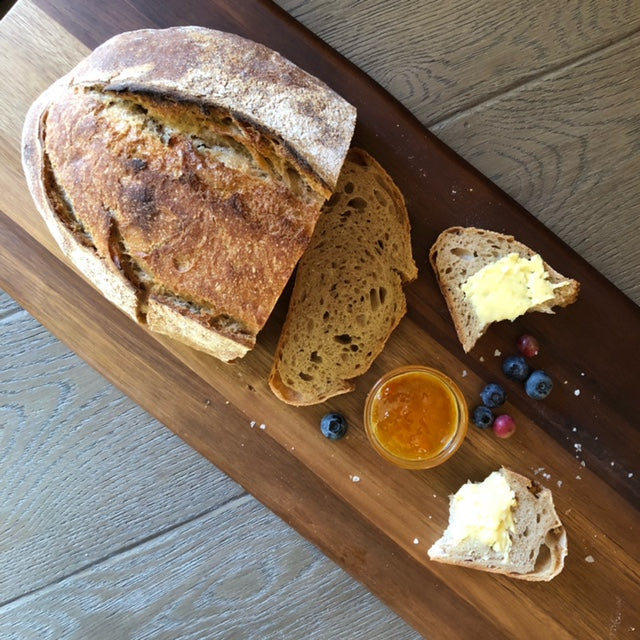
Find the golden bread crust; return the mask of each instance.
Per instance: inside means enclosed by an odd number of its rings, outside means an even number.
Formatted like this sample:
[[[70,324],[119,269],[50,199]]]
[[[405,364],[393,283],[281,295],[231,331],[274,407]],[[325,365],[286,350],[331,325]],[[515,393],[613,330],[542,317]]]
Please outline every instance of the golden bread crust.
[[[335,186],[343,159],[348,149],[355,122],[355,109],[321,82],[269,48],[234,34],[193,26],[158,29],[144,29],[118,34],[96,49],[90,57],[78,65],[71,77],[73,85],[100,86],[113,91],[152,92],[177,101],[193,99],[204,106],[222,107],[251,124],[275,135],[283,145],[325,183],[328,195]]]
[[[323,95],[326,103],[353,115],[352,108],[328,88],[275,53],[238,37],[195,27],[121,34],[102,46],[42,94],[29,111],[23,130],[23,166],[35,203],[64,253],[108,298],[135,320],[227,361],[244,355],[254,343],[312,235],[322,204],[338,172],[353,130],[353,118],[335,126],[334,116],[313,106]],[[289,106],[269,115],[270,122],[259,122],[260,112],[246,113],[264,92],[264,72],[256,60],[260,59],[272,74],[281,69],[280,83],[267,92],[273,100],[278,95]],[[321,120],[341,142],[324,155],[317,149],[295,148],[306,140],[283,138],[301,125],[318,134]],[[300,108],[306,94],[308,115],[293,111],[291,103]],[[210,76],[212,61],[230,66]],[[242,69],[238,66],[249,56],[253,52],[255,65]],[[226,73],[233,89],[217,87]],[[295,79],[287,90],[286,74]],[[291,125],[296,116],[305,120]]]

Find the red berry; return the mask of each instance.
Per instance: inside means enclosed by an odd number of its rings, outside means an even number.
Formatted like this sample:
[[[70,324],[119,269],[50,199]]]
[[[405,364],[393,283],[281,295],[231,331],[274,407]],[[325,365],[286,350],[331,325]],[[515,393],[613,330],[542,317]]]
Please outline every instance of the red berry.
[[[538,342],[536,338],[530,335],[525,334],[520,337],[517,342],[517,347],[519,351],[523,356],[528,357],[532,357],[538,354],[539,350],[539,346]]]
[[[507,414],[501,414],[496,417],[493,424],[493,430],[496,436],[502,438],[508,438],[515,432],[516,428],[515,422],[511,416]]]

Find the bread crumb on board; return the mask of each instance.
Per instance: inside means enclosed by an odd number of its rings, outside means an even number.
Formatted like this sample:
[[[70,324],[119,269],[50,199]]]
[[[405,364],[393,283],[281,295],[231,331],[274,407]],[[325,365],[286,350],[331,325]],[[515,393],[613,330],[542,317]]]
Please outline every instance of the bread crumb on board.
[[[551,478],[551,474],[547,472],[546,472],[544,467],[540,467],[536,469],[532,469],[533,473],[535,476],[540,475],[546,480],[550,480]]]

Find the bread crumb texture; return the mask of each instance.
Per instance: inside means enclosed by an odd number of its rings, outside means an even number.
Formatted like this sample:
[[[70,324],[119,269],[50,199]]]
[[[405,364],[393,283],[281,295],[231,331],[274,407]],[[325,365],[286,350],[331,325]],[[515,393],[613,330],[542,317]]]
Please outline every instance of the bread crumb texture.
[[[451,316],[459,339],[465,352],[469,352],[495,319],[502,317],[512,319],[525,312],[536,311],[551,313],[554,306],[565,306],[577,300],[579,283],[558,273],[542,260],[538,254],[512,236],[473,227],[451,227],[442,232],[430,249],[430,261]],[[552,291],[551,298],[534,304],[523,305],[517,310],[496,308],[496,314],[481,318],[469,296],[465,294],[464,289],[472,279],[484,269],[496,264],[510,256],[525,260],[541,260],[545,279]]]
[[[402,195],[387,173],[370,155],[353,148],[348,154],[336,191],[324,207],[309,246],[300,262],[287,316],[278,347],[270,381],[273,392],[290,404],[313,404],[353,389],[355,379],[367,371],[406,312],[403,284],[417,278],[417,269],[412,257],[409,219]]]
[[[507,556],[502,550],[496,550],[482,540],[471,537],[460,539],[450,521],[442,536],[429,549],[429,557],[434,561],[502,574],[529,581],[549,581],[562,570],[567,552],[566,532],[556,513],[551,492],[523,476],[503,467],[499,472],[508,483],[515,496],[515,506],[512,512],[514,526],[510,534],[510,548]],[[453,505],[455,496],[450,498]]]

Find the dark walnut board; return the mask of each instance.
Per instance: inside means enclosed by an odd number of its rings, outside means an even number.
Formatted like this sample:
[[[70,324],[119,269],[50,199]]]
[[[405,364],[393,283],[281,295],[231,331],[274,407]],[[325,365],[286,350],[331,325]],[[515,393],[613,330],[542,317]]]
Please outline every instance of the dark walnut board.
[[[0,153],[3,159],[0,225],[0,285],[69,347],[358,579],[425,635],[441,638],[480,637],[606,637],[640,627],[640,525],[638,359],[640,352],[640,309],[505,194],[437,140],[391,96],[275,6],[265,2],[93,2],[20,1],[13,11],[24,16],[25,30],[18,32],[6,23],[0,26],[0,44],[22,85],[5,98],[8,122],[2,126]],[[364,147],[382,163],[405,195],[411,218],[414,254],[421,275],[407,289],[409,311],[370,371],[359,380],[356,391],[315,407],[294,408],[277,401],[266,380],[286,307],[286,293],[258,340],[257,349],[232,366],[145,332],[107,302],[64,260],[37,213],[24,184],[19,157],[20,126],[29,105],[36,95],[98,44],[122,30],[191,23],[231,31],[266,44],[324,80],[359,109],[354,145]],[[544,403],[528,399],[519,385],[507,383],[508,409],[519,425],[515,436],[504,442],[471,426],[464,447],[441,468],[420,473],[397,469],[379,458],[366,442],[361,416],[366,393],[377,378],[392,367],[415,362],[439,367],[458,382],[471,405],[485,381],[501,380],[499,353],[510,353],[517,336],[525,331],[538,336],[543,346],[536,363],[553,374],[557,387]],[[429,562],[426,551],[447,524],[448,496],[468,479],[478,480],[504,464],[550,487],[569,537],[569,553],[563,573],[550,583],[529,583]],[[553,316],[533,315],[494,327],[468,356],[463,353],[427,260],[428,249],[440,231],[451,224],[479,226],[513,234],[539,251],[552,266],[583,283],[579,302]],[[327,410],[343,411],[351,425],[347,437],[331,443],[319,433],[319,419]]]

